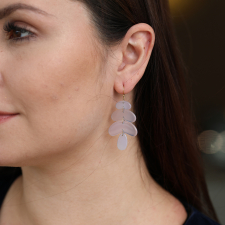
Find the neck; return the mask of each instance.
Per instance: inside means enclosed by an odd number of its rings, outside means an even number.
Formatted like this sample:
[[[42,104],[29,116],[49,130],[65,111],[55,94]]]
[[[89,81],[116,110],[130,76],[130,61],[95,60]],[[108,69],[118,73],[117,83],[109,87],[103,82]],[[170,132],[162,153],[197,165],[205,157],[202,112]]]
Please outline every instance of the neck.
[[[8,201],[6,206],[13,207],[18,217],[22,222],[21,224],[49,225],[56,224],[130,224],[138,224],[135,218],[139,218],[138,214],[144,210],[160,202],[165,197],[164,193],[148,173],[143,159],[138,152],[137,142],[129,144],[131,147],[122,152],[117,149],[92,149],[79,154],[64,159],[59,157],[60,161],[55,159],[55,163],[50,162],[41,166],[36,166],[22,167],[22,176],[18,178],[9,192],[13,193],[13,202]]]

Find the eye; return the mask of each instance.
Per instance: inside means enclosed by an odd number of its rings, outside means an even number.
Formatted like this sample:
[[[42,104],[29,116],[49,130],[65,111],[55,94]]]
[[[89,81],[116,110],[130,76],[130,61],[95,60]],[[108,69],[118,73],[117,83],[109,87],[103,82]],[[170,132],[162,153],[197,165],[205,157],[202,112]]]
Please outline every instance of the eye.
[[[35,37],[34,33],[30,31],[30,30],[25,27],[20,27],[16,25],[15,26],[15,22],[7,22],[9,23],[5,24],[3,28],[6,34],[8,39],[14,41],[21,41],[28,40],[32,37]]]

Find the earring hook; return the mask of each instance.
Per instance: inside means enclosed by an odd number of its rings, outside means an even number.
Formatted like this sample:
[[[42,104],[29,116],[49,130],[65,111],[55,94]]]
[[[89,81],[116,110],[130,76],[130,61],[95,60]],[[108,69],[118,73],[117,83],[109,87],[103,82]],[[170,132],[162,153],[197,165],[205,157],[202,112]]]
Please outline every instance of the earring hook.
[[[123,87],[123,100],[125,100],[124,88],[124,84]]]

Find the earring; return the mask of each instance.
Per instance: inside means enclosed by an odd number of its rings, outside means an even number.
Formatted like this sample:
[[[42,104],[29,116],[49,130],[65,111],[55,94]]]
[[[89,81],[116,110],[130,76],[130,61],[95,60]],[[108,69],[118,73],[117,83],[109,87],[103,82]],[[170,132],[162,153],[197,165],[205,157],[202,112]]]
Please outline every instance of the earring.
[[[116,122],[111,125],[108,131],[111,136],[115,136],[119,134],[121,134],[120,135],[117,142],[117,146],[119,150],[125,150],[127,146],[127,138],[126,134],[130,135],[131,136],[136,136],[138,132],[137,129],[132,123],[136,121],[136,115],[128,109],[131,109],[131,105],[129,102],[125,101],[125,97],[124,90],[123,91],[123,101],[118,102],[115,107],[119,110],[113,112],[111,116],[111,119]]]

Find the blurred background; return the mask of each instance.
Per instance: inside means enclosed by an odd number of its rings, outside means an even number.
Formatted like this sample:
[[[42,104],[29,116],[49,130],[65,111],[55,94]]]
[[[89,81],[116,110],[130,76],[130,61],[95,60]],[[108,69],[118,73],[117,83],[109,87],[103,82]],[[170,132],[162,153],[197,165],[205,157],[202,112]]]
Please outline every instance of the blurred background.
[[[189,77],[188,83],[190,88],[190,94],[193,100],[192,104],[194,113],[195,113],[199,129],[199,134],[198,139],[204,164],[205,174],[210,195],[214,206],[220,220],[221,224],[225,224],[225,55],[225,0],[170,0],[170,3],[177,37]]]

